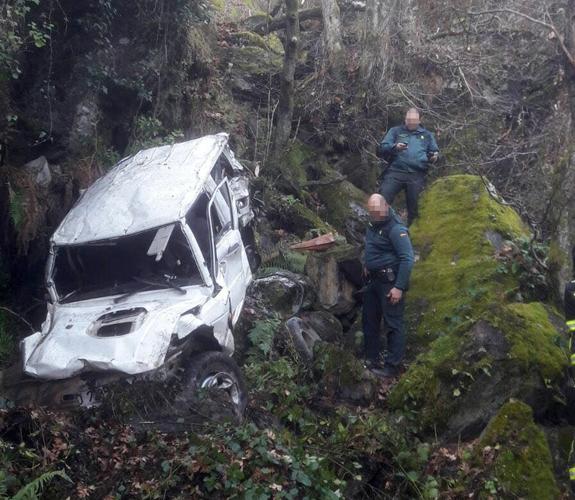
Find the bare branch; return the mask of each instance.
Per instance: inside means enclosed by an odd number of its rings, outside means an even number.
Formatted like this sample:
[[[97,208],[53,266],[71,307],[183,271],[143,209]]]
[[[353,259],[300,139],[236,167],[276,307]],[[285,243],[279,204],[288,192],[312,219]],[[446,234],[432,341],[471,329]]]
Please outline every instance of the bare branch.
[[[500,13],[506,13],[519,16],[528,20],[533,23],[544,27],[552,31],[558,41],[563,52],[571,65],[575,68],[575,55],[570,52],[565,43],[564,38],[557,28],[553,23],[543,21],[517,10],[506,8],[502,8],[500,9],[494,9],[482,11],[472,11],[468,12],[468,15],[477,16]]]

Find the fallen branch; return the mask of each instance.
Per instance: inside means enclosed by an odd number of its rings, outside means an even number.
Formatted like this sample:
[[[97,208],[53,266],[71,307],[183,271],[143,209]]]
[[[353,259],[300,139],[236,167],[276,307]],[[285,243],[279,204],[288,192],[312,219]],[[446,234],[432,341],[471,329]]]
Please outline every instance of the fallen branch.
[[[272,20],[267,19],[254,26],[251,30],[261,35],[265,35],[279,30],[284,29],[286,21],[286,15]],[[299,21],[300,23],[307,20],[316,19],[322,19],[322,8],[310,8],[310,9],[299,10]],[[359,3],[355,3],[350,5],[341,6],[341,12],[358,11],[364,11],[366,6]]]
[[[266,20],[252,28],[253,31],[261,35],[265,35],[285,28],[287,16],[283,16],[270,21]],[[299,20],[300,22],[311,19],[322,19],[322,13],[321,8],[311,8],[299,11]]]

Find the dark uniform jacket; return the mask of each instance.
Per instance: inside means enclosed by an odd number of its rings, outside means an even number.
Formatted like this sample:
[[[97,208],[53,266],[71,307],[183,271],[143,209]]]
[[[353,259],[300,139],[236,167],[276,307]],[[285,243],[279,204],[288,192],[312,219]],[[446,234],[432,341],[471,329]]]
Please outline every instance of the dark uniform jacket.
[[[411,172],[415,171],[422,172],[426,172],[428,168],[428,153],[438,152],[439,149],[433,134],[429,131],[420,125],[417,129],[411,131],[404,125],[391,128],[385,136],[380,146],[380,150],[384,157],[389,158],[390,170]],[[394,150],[394,145],[400,141],[408,145],[407,149],[400,151]]]
[[[368,271],[373,272],[392,267],[397,276],[394,287],[405,291],[408,287],[410,274],[414,263],[414,254],[410,239],[406,228],[394,212],[390,208],[390,216],[386,221],[369,223],[366,235],[365,254],[365,265]]]

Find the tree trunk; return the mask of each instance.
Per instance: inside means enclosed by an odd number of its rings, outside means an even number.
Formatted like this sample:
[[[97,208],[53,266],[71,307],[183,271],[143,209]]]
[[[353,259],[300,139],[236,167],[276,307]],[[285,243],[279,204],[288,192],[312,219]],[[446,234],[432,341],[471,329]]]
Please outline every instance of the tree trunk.
[[[575,242],[575,146],[575,88],[575,68],[566,55],[565,62],[566,79],[569,105],[569,132],[566,141],[565,164],[558,174],[561,178],[558,184],[560,191],[556,205],[556,239],[563,256],[558,277],[559,293],[562,294],[564,284],[571,279],[574,271],[571,257]],[[570,54],[575,54],[575,0],[568,0],[566,5],[565,28],[565,44]]]
[[[321,0],[324,29],[323,33],[327,56],[328,67],[336,73],[339,73],[343,66],[343,58],[344,58],[340,16],[340,10],[336,0]]]
[[[370,87],[381,88],[390,78],[393,72],[393,64],[395,53],[395,40],[404,27],[402,25],[403,17],[402,12],[409,7],[400,0],[367,0],[363,34],[363,46],[361,62],[361,70],[363,78]]]
[[[285,34],[285,50],[283,70],[280,79],[280,92],[272,153],[272,161],[274,168],[278,168],[280,158],[286,146],[290,136],[294,105],[294,78],[296,66],[300,32],[299,31],[298,0],[285,0],[286,11]]]
[[[395,57],[402,57],[402,51],[398,46],[401,39],[417,46],[421,45],[421,30],[419,26],[419,21],[415,6],[417,2],[413,0],[366,0],[366,5],[362,38],[361,73],[364,80],[369,88],[381,88],[392,78]]]

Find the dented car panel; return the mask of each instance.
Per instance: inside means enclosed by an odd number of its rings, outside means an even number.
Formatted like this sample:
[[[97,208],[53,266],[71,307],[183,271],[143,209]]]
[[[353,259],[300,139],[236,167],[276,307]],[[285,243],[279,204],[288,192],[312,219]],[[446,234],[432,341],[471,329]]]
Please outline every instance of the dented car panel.
[[[129,158],[125,159],[86,190],[53,235],[52,240],[55,244],[74,244],[111,238],[139,232],[171,223],[183,217],[203,186],[213,166],[225,147],[228,139],[226,134],[218,134],[188,142],[144,150]]]
[[[224,347],[233,349],[233,341],[227,330],[227,316],[220,311],[225,311],[227,299],[224,292],[221,297],[216,297],[213,306],[203,307],[210,297],[204,287],[191,287],[188,291],[190,298],[182,301],[178,296],[166,297],[166,291],[145,292],[125,302],[116,305],[111,297],[70,304],[57,304],[52,309],[50,321],[46,323],[46,329],[24,339],[22,349],[25,372],[33,376],[46,379],[64,379],[83,372],[117,371],[127,374],[135,374],[156,369],[163,364],[173,333],[182,338],[204,324],[213,325],[215,338]],[[100,319],[113,314],[124,314],[123,323],[130,325],[130,329],[112,336],[98,332],[108,325]],[[200,312],[196,315],[184,313],[197,307]]]
[[[87,190],[63,221],[52,237],[45,281],[50,295],[47,317],[40,331],[21,341],[24,374],[44,380],[64,380],[84,374],[116,373],[128,376],[157,371],[184,341],[198,331],[209,327],[210,336],[221,351],[233,354],[234,341],[231,329],[242,308],[247,287],[252,277],[240,229],[252,219],[247,183],[234,176],[244,171],[227,146],[227,134],[219,134],[184,143],[142,151],[124,160]],[[227,160],[226,168],[221,168],[222,158]]]

